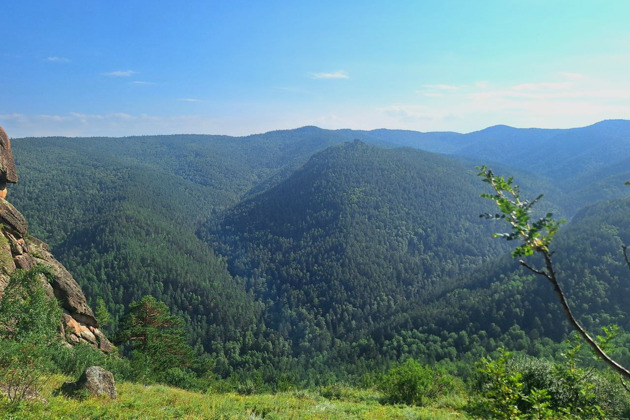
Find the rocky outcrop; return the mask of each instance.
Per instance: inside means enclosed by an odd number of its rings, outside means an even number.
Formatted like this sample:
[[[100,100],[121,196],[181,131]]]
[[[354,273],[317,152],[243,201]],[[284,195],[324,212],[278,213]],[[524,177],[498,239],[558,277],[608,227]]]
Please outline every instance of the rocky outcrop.
[[[17,183],[18,179],[16,167],[12,153],[11,144],[9,137],[2,127],[0,127],[0,182],[9,183]]]
[[[50,283],[42,278],[44,286],[48,294],[55,297],[60,303],[64,312],[62,323],[62,332],[69,344],[88,343],[108,353],[113,350],[113,345],[98,328],[98,323],[80,287],[69,272],[65,268],[50,252],[48,245],[38,239],[28,235],[28,226],[24,217],[15,207],[0,197],[0,295],[4,289],[14,269],[30,269],[40,264],[50,268],[54,276]]]

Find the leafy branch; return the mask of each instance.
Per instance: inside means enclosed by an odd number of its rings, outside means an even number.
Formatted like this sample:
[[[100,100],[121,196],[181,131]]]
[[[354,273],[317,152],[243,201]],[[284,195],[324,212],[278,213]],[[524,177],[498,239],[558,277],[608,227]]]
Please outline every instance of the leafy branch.
[[[542,255],[544,262],[544,268],[535,268],[522,259],[518,261],[523,267],[536,274],[545,278],[550,282],[567,318],[572,326],[602,360],[624,377],[630,379],[630,371],[611,358],[580,324],[573,315],[570,307],[556,275],[553,265],[550,247],[552,240],[563,220],[557,221],[553,220],[552,212],[532,222],[532,207],[543,197],[540,195],[533,201],[521,200],[518,186],[514,184],[513,177],[498,176],[485,166],[477,167],[479,171],[478,176],[482,177],[483,181],[491,185],[495,194],[482,194],[482,198],[493,200],[499,209],[499,213],[493,214],[483,214],[479,217],[494,220],[505,220],[512,228],[511,232],[495,234],[494,236],[511,240],[519,240],[523,242],[512,253],[513,257],[526,257],[536,253]],[[624,250],[624,255],[630,268],[630,263]]]

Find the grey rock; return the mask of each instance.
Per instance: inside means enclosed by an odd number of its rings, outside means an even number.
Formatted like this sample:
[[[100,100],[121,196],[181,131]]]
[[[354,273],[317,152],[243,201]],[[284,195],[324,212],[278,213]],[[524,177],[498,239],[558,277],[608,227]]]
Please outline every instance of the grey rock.
[[[114,378],[113,374],[99,366],[90,366],[85,371],[77,381],[73,383],[65,383],[62,387],[62,392],[63,392],[69,395],[74,395],[86,390],[89,396],[108,396],[112,399],[116,399],[117,395]]]

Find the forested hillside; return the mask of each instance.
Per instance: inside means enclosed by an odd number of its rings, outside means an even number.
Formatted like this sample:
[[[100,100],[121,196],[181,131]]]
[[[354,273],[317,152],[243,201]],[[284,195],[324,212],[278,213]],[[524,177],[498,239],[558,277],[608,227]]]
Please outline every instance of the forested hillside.
[[[409,149],[382,150],[357,141],[318,154],[286,181],[230,210],[207,239],[216,241],[220,253],[227,256],[231,273],[248,280],[248,285],[262,301],[268,302],[268,325],[293,344],[294,353],[313,359],[344,343],[369,339],[369,333],[376,323],[394,317],[405,303],[412,301],[419,305],[454,287],[452,280],[500,254],[502,243],[492,240],[489,227],[478,218],[483,204],[477,197],[477,182],[474,171],[440,156]]]
[[[406,336],[405,331],[417,331],[417,335],[443,337],[444,331],[457,332],[457,339],[453,341],[457,352],[461,354],[472,352],[480,355],[478,345],[488,350],[502,344],[513,350],[520,350],[540,356],[552,355],[549,339],[559,341],[571,331],[551,286],[546,280],[530,273],[508,255],[473,270],[459,281],[459,288],[448,293],[423,308],[411,307],[403,310],[396,321],[383,323],[383,330],[389,332],[390,337]],[[620,244],[630,242],[630,230],[627,223],[630,217],[630,199],[620,199],[609,202],[603,202],[584,209],[558,235],[555,241],[553,256],[558,276],[577,319],[595,334],[599,334],[602,328],[613,324],[618,325],[625,331],[630,331],[626,301],[630,295],[630,273],[624,259]],[[630,363],[628,335],[620,337],[614,353],[626,364]],[[415,341],[409,338],[399,343],[399,348],[410,346]],[[543,261],[531,257],[531,264],[542,268]],[[495,230],[500,233],[504,227],[497,224]]]
[[[192,341],[216,358],[216,372],[224,376],[243,369],[264,369],[270,377],[279,371],[352,373],[360,374],[409,356],[429,361],[460,358],[504,345],[542,355],[549,347],[544,337],[558,341],[568,331],[545,284],[522,271],[506,253],[506,244],[491,238],[491,233],[502,229],[477,216],[491,209],[478,197],[485,187],[475,176],[475,165],[491,161],[505,173],[516,174],[526,195],[548,194],[539,206],[568,218],[578,212],[558,237],[558,265],[579,313],[591,327],[613,322],[625,325],[623,298],[627,292],[618,242],[630,240],[622,222],[627,219],[624,201],[603,202],[590,210],[578,211],[587,204],[627,195],[630,132],[627,121],[610,121],[575,130],[522,130],[500,126],[468,134],[378,130],[367,132],[347,130],[332,131],[309,127],[239,138],[220,136],[155,136],[120,138],[34,138],[13,140],[21,182],[10,190],[10,199],[29,219],[32,234],[47,241],[58,258],[73,272],[93,306],[102,297],[114,319],[110,333],[129,303],[149,294],[163,301],[185,320]],[[396,148],[403,145],[441,153]]]

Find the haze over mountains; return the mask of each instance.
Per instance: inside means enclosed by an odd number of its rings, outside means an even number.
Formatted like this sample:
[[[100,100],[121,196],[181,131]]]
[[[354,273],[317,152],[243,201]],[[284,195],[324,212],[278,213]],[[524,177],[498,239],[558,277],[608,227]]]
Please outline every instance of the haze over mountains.
[[[502,343],[540,354],[544,336],[558,341],[567,330],[545,284],[533,280],[506,256],[510,245],[491,238],[491,233],[503,229],[477,217],[493,208],[478,196],[487,189],[476,176],[475,165],[486,164],[500,173],[515,175],[525,195],[546,194],[542,206],[570,220],[558,238],[558,263],[570,293],[591,326],[615,322],[630,328],[623,303],[630,289],[619,248],[619,241],[630,242],[628,189],[623,183],[630,178],[630,120],[609,120],[588,127],[565,130],[525,129],[497,126],[469,134],[378,130],[371,131],[327,130],[311,127],[241,137],[186,135],[109,138],[14,138],[13,147],[21,179],[9,196],[31,223],[31,232],[50,243],[53,252],[76,277],[91,302],[102,296],[116,319],[130,302],[150,293],[184,317],[195,342],[216,357],[222,374],[253,367],[329,370],[334,367],[350,373],[408,355],[429,361],[457,357]]]

